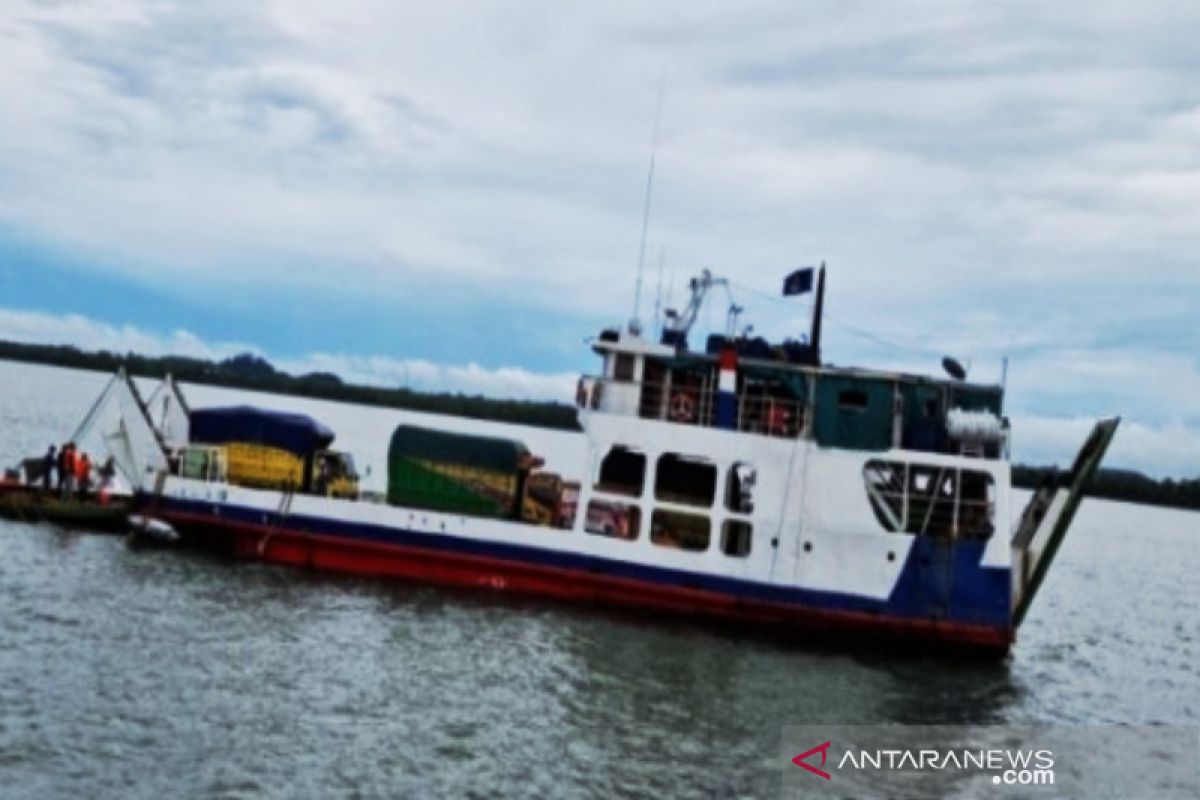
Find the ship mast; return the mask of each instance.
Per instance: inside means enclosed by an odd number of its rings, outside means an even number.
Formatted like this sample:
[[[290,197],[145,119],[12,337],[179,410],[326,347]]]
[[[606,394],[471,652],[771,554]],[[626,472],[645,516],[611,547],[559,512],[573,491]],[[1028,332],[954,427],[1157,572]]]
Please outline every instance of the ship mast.
[[[651,152],[644,201],[642,227],[639,248],[633,315],[628,326],[630,333],[639,336],[641,331],[640,302],[643,279],[646,241],[651,208],[652,190],[660,126],[663,95],[663,80],[660,78],[656,103]]]
[[[826,274],[826,268],[823,261],[819,269],[816,299],[813,314],[810,341],[812,364],[816,366],[821,366],[821,336]]]
[[[715,277],[709,269],[704,269],[698,277],[692,278],[689,284],[691,295],[688,305],[682,312],[674,312],[668,308],[666,313],[667,323],[662,334],[662,344],[674,346],[678,349],[685,349],[689,332],[696,320],[709,290],[717,286],[728,286],[728,279]]]

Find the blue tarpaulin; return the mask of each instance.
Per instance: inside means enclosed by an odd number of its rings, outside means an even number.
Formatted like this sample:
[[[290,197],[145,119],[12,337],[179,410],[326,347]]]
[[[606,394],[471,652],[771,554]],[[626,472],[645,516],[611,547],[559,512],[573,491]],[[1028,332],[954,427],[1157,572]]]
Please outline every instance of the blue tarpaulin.
[[[336,437],[332,430],[307,415],[265,410],[249,406],[194,409],[190,415],[190,438],[192,442],[216,445],[234,443],[258,444],[278,448],[305,458],[316,450],[327,448]]]

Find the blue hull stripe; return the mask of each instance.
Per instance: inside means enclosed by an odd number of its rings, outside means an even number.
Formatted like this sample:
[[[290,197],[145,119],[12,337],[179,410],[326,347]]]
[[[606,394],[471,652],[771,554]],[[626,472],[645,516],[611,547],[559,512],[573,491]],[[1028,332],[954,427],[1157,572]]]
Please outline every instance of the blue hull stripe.
[[[211,518],[214,524],[231,521],[245,524],[276,526],[281,529],[355,541],[447,552],[583,573],[597,573],[629,580],[706,591],[738,599],[788,605],[820,611],[849,611],[910,620],[936,620],[1001,628],[1010,626],[1010,570],[979,566],[986,542],[967,540],[948,542],[919,537],[911,549],[890,597],[885,601],[850,594],[771,585],[734,578],[654,566],[503,542],[483,541],[442,533],[425,533],[365,523],[291,514],[282,519],[278,514],[226,504],[163,497],[158,500],[159,508]]]

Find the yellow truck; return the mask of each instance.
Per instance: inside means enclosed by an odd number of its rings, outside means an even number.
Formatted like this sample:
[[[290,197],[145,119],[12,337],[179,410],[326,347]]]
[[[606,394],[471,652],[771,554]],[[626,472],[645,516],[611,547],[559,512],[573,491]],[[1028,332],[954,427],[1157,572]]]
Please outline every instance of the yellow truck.
[[[180,454],[180,474],[185,477],[211,481],[222,481],[250,488],[297,492],[346,499],[357,499],[359,495],[359,479],[350,453],[326,450],[313,453],[311,473],[306,474],[306,460],[282,449],[247,443],[230,443],[223,445],[194,445],[184,448]]]
[[[328,449],[335,436],[331,430],[306,415],[265,410],[247,406],[238,407],[193,410],[189,416],[191,444],[180,452],[179,469],[184,476],[208,480],[223,480],[231,484],[251,488],[293,492],[349,499],[359,499],[359,479],[351,454]]]
[[[231,443],[223,446],[227,465],[227,479],[229,483],[252,488],[298,490],[304,484],[304,461],[296,455],[281,449],[255,444]]]

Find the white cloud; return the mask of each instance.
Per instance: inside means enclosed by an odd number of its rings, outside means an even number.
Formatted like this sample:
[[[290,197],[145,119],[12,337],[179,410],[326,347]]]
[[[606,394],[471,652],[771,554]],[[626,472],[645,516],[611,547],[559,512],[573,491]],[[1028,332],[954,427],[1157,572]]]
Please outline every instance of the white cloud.
[[[475,363],[460,365],[443,365],[420,359],[398,359],[381,356],[361,356],[341,354],[317,353],[299,359],[281,360],[275,365],[294,374],[313,372],[330,372],[350,382],[387,387],[405,387],[427,392],[452,392],[506,399],[511,398],[549,400],[568,403],[573,401],[575,384],[579,376],[573,373],[543,374],[516,367],[485,368]]]
[[[418,391],[461,393],[499,398],[533,399],[572,402],[577,375],[570,373],[546,374],[515,367],[486,368],[475,363],[456,365],[437,364],[426,360],[322,353],[315,353],[301,358],[271,360],[276,367],[291,373],[330,372],[349,382],[388,387],[407,387]],[[238,343],[209,343],[184,328],[163,333],[132,326],[114,326],[75,314],[57,315],[0,308],[0,339],[41,344],[73,345],[88,351],[106,350],[119,353],[130,352],[147,355],[175,355],[218,360],[246,351],[262,353],[258,348]]]
[[[1200,474],[1200,431],[1175,423],[1158,426],[1148,425],[1135,420],[1123,419],[1103,466],[1138,470],[1157,478],[1172,477],[1193,477]],[[1013,420],[1012,458],[1014,462],[1035,465],[1057,464],[1064,467],[1069,466],[1095,423],[1095,418],[1066,418],[1017,415]]]
[[[1063,14],[1050,7],[986,8],[939,2],[906,9],[770,2],[707,9],[618,3],[584,9],[498,4],[482,8],[411,9],[366,0],[330,7],[313,2],[255,7],[220,1],[165,7],[118,0],[102,11],[30,3],[7,16],[12,67],[0,81],[0,97],[24,112],[0,131],[15,192],[0,202],[0,220],[96,255],[100,266],[172,288],[250,281],[404,296],[416,279],[501,292],[509,300],[609,314],[630,290],[655,75],[668,78],[654,237],[688,270],[714,264],[744,280],[816,252],[832,255],[862,280],[866,304],[882,300],[881,280],[903,262],[922,291],[960,268],[964,239],[985,254],[979,270],[1016,255],[1009,269],[1041,271],[1048,255],[1061,275],[1120,278],[1122,250],[1167,248],[1164,266],[1200,246],[1194,190],[1200,162],[1193,142],[1196,101],[1177,78],[1190,56],[1176,32],[1198,14],[1186,4],[1153,13],[1130,4]]]
[[[74,345],[89,351],[105,350],[118,353],[135,353],[149,355],[175,355],[207,359],[220,359],[239,352],[251,351],[256,348],[236,343],[221,343],[209,344],[187,330],[179,329],[166,334],[147,330],[131,325],[117,326],[97,321],[78,314],[58,315],[36,312],[0,308],[0,339],[30,343],[58,345]]]
[[[1016,397],[1028,397],[1043,407],[1063,404],[1054,402],[1055,395],[1076,396],[1085,395],[1093,413],[1123,413],[1158,423],[1190,421],[1193,425],[1200,422],[1200,362],[1196,357],[1132,349],[1107,350],[1097,349],[1085,351],[1046,351],[1016,365],[1010,372],[1010,385]]]

